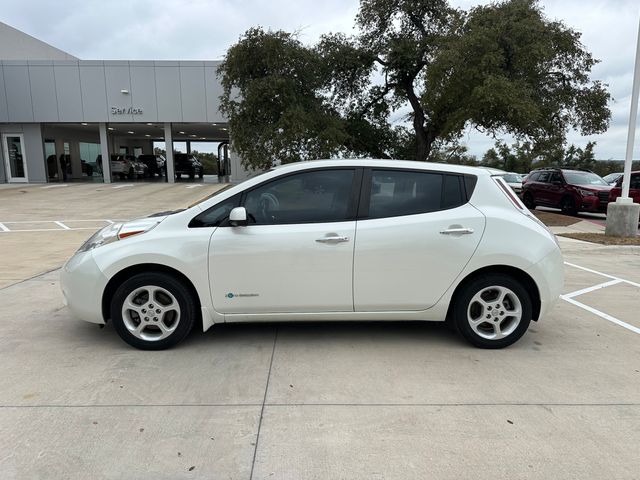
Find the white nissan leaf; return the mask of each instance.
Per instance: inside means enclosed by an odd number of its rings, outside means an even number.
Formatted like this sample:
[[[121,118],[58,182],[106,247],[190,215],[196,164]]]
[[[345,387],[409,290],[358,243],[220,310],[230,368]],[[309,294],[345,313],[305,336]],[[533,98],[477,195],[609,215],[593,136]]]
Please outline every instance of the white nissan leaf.
[[[195,326],[205,331],[217,322],[293,321],[414,320],[451,322],[465,339],[477,347],[500,348],[512,344],[524,334],[532,320],[541,320],[558,298],[563,285],[563,259],[554,235],[528,211],[501,177],[481,168],[391,160],[326,160],[285,165],[220,191],[196,205],[182,211],[111,225],[94,234],[63,267],[60,285],[69,308],[77,317],[100,325],[110,321],[124,341],[137,348],[153,350],[176,346]]]

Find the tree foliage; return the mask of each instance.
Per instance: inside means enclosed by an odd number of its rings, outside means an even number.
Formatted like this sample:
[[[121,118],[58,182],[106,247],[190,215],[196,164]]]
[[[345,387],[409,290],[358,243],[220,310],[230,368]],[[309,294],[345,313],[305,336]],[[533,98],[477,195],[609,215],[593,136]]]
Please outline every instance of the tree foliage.
[[[274,160],[285,162],[341,155],[412,158],[424,161],[458,140],[466,128],[472,127],[489,135],[510,134],[523,145],[563,145],[567,130],[575,129],[584,134],[600,133],[608,128],[610,96],[605,85],[588,77],[596,61],[580,42],[580,34],[560,22],[547,19],[536,0],[505,0],[465,11],[452,7],[447,0],[361,0],[354,36],[337,33],[323,36],[315,46],[304,46],[294,34],[251,29],[228,52],[219,70],[223,86],[220,108],[229,119],[235,149],[249,166],[266,167]],[[400,109],[408,109],[407,125],[392,126],[390,116]]]

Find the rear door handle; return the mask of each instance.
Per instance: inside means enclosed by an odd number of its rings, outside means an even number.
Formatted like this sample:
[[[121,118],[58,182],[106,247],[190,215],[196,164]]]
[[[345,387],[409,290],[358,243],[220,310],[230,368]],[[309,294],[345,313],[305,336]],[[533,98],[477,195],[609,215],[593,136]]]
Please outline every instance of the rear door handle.
[[[449,235],[458,235],[471,234],[475,233],[473,228],[450,228],[448,229],[442,230],[441,229],[440,234]]]
[[[315,241],[319,243],[324,243],[333,244],[337,243],[348,242],[349,241],[349,237],[345,236],[339,236],[335,235],[337,236],[328,236],[317,239]]]

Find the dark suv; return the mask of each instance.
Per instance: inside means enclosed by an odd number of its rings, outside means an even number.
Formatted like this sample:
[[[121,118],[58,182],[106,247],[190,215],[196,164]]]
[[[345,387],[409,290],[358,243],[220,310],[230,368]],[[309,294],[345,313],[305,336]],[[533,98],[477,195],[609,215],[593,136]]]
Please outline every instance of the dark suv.
[[[586,170],[556,169],[549,168],[532,171],[523,182],[523,201],[529,209],[533,209],[538,205],[559,208],[566,214],[574,215],[581,211],[606,213],[611,187],[601,177],[594,173]]]
[[[180,179],[182,174],[188,175],[190,179],[195,178],[196,174],[199,178],[203,178],[204,172],[202,163],[194,156],[190,154],[176,153],[174,155],[175,173],[177,178]]]

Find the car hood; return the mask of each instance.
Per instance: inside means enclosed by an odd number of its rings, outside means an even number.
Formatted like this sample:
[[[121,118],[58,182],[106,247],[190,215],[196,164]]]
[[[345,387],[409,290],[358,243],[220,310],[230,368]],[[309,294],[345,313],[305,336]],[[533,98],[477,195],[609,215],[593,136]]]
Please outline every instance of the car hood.
[[[186,209],[178,209],[174,210],[171,210],[167,211],[159,212],[152,214],[145,218],[152,218],[163,217],[160,221],[167,217],[167,216],[179,213],[185,210]]]
[[[601,191],[609,191],[613,188],[612,187],[608,185],[607,186],[595,185],[573,185],[574,187],[579,188],[583,190],[598,192]]]

